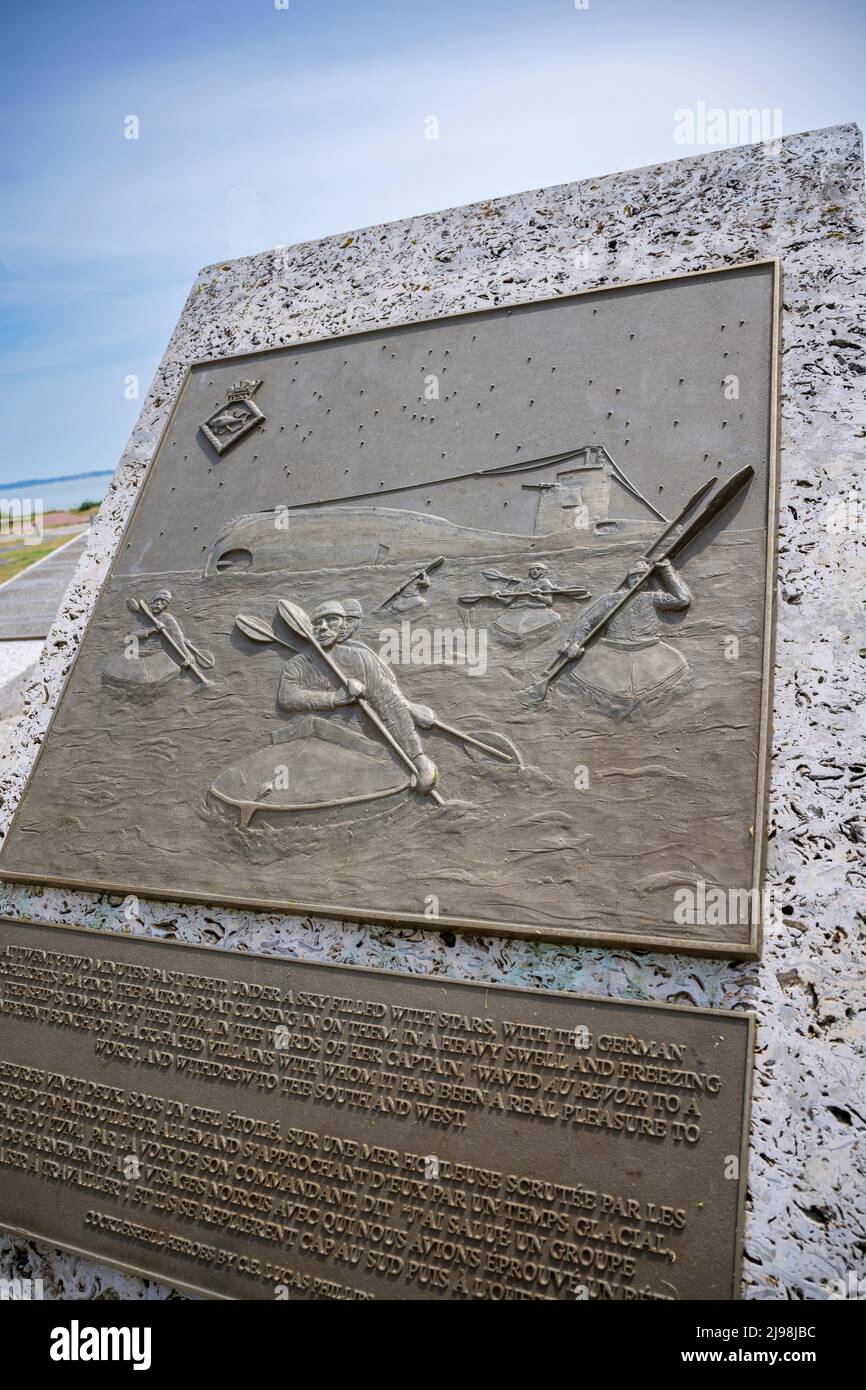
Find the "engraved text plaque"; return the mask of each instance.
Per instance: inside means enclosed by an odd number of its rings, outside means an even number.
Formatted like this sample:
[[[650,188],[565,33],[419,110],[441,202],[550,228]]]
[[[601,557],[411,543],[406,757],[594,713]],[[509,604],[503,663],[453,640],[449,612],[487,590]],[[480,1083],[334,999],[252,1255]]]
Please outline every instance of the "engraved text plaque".
[[[727,1299],[739,1296],[739,1247],[753,1022],[750,1015],[578,997],[254,956],[87,931],[0,923],[0,1226],[213,1295],[250,1299]]]

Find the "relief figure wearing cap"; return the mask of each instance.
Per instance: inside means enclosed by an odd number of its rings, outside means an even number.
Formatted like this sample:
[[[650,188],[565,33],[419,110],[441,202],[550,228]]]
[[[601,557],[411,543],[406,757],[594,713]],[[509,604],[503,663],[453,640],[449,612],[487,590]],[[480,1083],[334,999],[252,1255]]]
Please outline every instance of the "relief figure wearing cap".
[[[177,620],[168,610],[172,597],[171,592],[164,588],[156,591],[152,596],[148,605],[149,612],[160,620],[162,627],[166,630],[189,661],[193,659],[192,651],[188,647],[187,640]],[[155,648],[160,648],[162,633],[152,624],[144,613],[137,613],[137,627],[128,637],[134,637],[138,643],[151,642]]]
[[[641,703],[653,701],[681,683],[689,673],[688,663],[681,653],[662,640],[656,615],[660,611],[683,611],[691,607],[691,592],[669,559],[662,561],[656,568],[662,587],[658,589],[642,588],[612,617],[600,636],[584,650],[583,642],[592,629],[648,571],[649,565],[642,558],[631,566],[622,585],[592,605],[572,628],[568,642],[559,651],[576,662],[568,672],[568,685],[578,686],[587,702],[607,714],[617,718],[628,717]]]
[[[354,635],[361,615],[350,601],[350,612],[345,604],[332,599],[319,605],[312,614],[312,626],[316,640],[325,651],[332,652],[345,678],[345,684],[337,688],[333,676],[313,651],[301,651],[282,668],[277,703],[285,710],[294,714],[329,713],[353,706],[364,698],[414,764],[419,790],[428,790],[438,781],[438,768],[424,751],[418,729],[432,726],[436,716],[428,706],[410,702],[400,690],[393,672],[386,662]]]
[[[186,636],[177,620],[168,610],[173,597],[169,589],[161,588],[152,594],[149,601],[129,599],[128,606],[135,613],[136,625],[125,637],[123,653],[108,662],[103,675],[104,683],[127,694],[148,695],[155,692],[182,672],[190,671],[206,684],[199,667],[210,668],[214,663],[212,654],[199,648]]]

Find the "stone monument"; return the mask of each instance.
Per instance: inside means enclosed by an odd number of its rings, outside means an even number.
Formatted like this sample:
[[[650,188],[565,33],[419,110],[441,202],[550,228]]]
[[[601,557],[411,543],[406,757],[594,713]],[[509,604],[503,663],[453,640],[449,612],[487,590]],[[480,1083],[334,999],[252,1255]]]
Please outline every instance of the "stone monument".
[[[857,721],[864,688],[855,635],[864,534],[851,503],[861,396],[863,173],[858,132],[841,127],[435,214],[205,269],[190,296],[48,644],[5,782],[5,812],[20,804],[0,862],[3,914],[15,923],[37,922],[487,982],[675,1004],[755,1011],[758,1034],[743,1272],[745,1296],[826,1298],[858,1258],[836,1206],[857,1204],[856,1174],[821,1160],[854,1113],[862,1047],[844,1004],[854,971],[855,889],[862,856]],[[137,1277],[19,1241],[13,1256],[62,1295],[73,1279],[132,1291]],[[775,684],[771,675],[778,487],[779,569]]]

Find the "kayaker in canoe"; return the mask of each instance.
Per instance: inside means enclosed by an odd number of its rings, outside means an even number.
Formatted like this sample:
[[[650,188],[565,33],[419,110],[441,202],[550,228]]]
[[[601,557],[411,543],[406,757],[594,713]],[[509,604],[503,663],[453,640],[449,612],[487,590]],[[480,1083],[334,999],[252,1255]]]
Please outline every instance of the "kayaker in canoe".
[[[536,640],[560,621],[560,616],[553,608],[556,587],[549,575],[549,565],[540,561],[531,565],[525,578],[504,576],[507,587],[492,591],[490,598],[505,605],[508,611],[494,622],[493,631],[511,645],[518,645],[531,637]]]
[[[330,600],[319,605],[311,615],[314,636],[325,651],[340,647],[333,653],[347,679],[344,686],[336,687],[334,677],[313,651],[301,651],[283,666],[279,686],[278,703],[284,710],[296,714],[325,713],[349,706],[364,697],[414,765],[419,790],[424,791],[435,786],[439,775],[436,765],[424,751],[418,728],[430,728],[436,717],[427,705],[411,703],[400,690],[393,672],[384,660],[353,635],[357,624],[340,601]]]
[[[175,617],[167,611],[172,598],[171,592],[167,589],[159,589],[151,598],[148,605],[149,612],[157,618],[176,644],[183,656],[187,665],[192,663],[201,653],[189,643]],[[151,642],[157,649],[164,650],[163,634],[152,624],[144,613],[138,613],[138,626],[127,637],[127,644]]]
[[[107,684],[126,689],[137,689],[144,692],[157,689],[184,670],[189,670],[206,684],[198,665],[208,668],[214,665],[212,653],[199,650],[187,637],[175,617],[167,611],[172,599],[171,591],[164,587],[156,591],[147,603],[130,599],[129,606],[135,609],[136,625],[126,636],[122,655],[111,660],[106,667],[103,678]]]
[[[683,611],[689,608],[692,598],[690,591],[669,560],[662,560],[656,572],[663,586],[659,589],[643,588],[613,616],[599,637],[584,651],[583,641],[592,628],[646,573],[650,567],[646,560],[639,560],[630,567],[622,585],[592,605],[573,627],[567,643],[559,651],[575,663],[568,671],[568,683],[577,685],[591,704],[618,719],[627,716],[642,702],[655,698],[681,682],[688,673],[688,664],[680,652],[662,640],[656,615],[660,611]]]
[[[561,597],[585,600],[590,597],[589,591],[583,587],[557,585],[550,577],[548,564],[544,561],[533,561],[525,577],[507,575],[497,570],[482,570],[482,576],[488,580],[503,581],[506,587],[493,589],[490,593],[477,592],[459,595],[458,600],[461,604],[470,605],[489,600],[503,605],[506,611],[494,621],[492,629],[495,636],[509,645],[518,646],[528,642],[537,642],[561,621],[561,616],[553,607],[555,599]]]

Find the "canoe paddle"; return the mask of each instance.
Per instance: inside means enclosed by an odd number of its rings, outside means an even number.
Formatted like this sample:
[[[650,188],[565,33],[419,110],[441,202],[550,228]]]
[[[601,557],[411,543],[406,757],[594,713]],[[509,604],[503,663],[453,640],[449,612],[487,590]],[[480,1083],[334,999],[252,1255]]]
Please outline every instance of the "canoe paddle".
[[[467,606],[475,604],[486,599],[494,599],[509,606],[514,601],[519,599],[539,597],[570,597],[584,600],[590,598],[590,592],[584,587],[565,587],[544,591],[516,592],[512,594],[507,592],[499,594],[493,592],[458,595],[458,602]]]
[[[440,730],[452,736],[465,744],[476,748],[491,756],[511,764],[520,761],[516,749],[510,754],[498,749],[474,736],[466,733],[438,719],[434,718],[431,726]],[[511,743],[502,736],[505,742]]]
[[[260,643],[273,643],[284,647],[297,656],[297,650],[295,646],[278,637],[269,624],[253,616],[240,614],[235,618],[235,625],[247,638]]]

